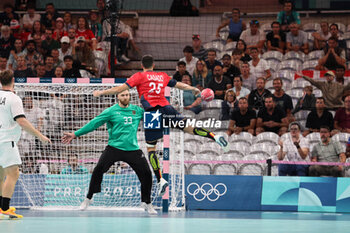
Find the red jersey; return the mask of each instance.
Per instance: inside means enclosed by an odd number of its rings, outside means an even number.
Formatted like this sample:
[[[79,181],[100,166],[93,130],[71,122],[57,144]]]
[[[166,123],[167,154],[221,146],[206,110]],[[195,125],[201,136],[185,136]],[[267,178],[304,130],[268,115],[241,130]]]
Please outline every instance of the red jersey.
[[[83,36],[86,40],[91,40],[96,39],[93,33],[90,29],[87,29],[83,31],[81,31],[78,29],[76,29],[76,38],[81,37],[79,36]]]
[[[163,107],[169,104],[164,95],[165,89],[166,86],[173,87],[176,85],[176,81],[167,75],[166,73],[162,72],[146,71],[148,72],[139,72],[131,76],[125,83],[131,88],[136,87],[139,94],[139,97],[144,108],[146,109],[154,107],[158,105]]]

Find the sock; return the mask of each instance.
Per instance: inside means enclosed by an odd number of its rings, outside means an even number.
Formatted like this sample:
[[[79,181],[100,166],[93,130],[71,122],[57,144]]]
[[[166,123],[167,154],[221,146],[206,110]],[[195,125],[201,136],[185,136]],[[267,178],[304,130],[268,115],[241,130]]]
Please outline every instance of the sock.
[[[4,197],[0,196],[0,209],[2,209],[2,198]]]
[[[214,136],[215,136],[214,133],[211,132],[203,128],[194,128],[193,131],[194,135],[198,135],[200,136],[209,138],[215,141]]]
[[[1,207],[2,211],[7,211],[9,208],[10,202],[10,198],[3,197],[2,200],[2,206]]]
[[[159,161],[155,151],[151,151],[147,154],[149,155],[149,160],[155,175],[156,175],[157,179],[157,182],[160,182],[161,177],[161,173],[159,165]]]

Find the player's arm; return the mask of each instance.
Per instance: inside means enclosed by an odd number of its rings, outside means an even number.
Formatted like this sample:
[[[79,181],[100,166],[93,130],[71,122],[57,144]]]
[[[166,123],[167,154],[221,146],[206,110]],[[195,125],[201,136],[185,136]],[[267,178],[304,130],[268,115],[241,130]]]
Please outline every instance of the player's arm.
[[[188,90],[192,91],[195,96],[196,96],[200,94],[200,90],[197,88],[186,84],[181,82],[177,82],[175,86],[173,87],[183,90]]]
[[[109,89],[100,91],[95,91],[93,92],[93,96],[97,97],[105,95],[115,95],[119,93],[129,89],[129,86],[125,83],[120,86],[113,87]]]
[[[40,141],[44,143],[51,143],[50,139],[45,136],[38,130],[23,116],[24,117],[18,117],[17,116],[16,121],[21,127],[21,128],[30,134],[39,138]]]
[[[62,138],[62,142],[65,144],[69,144],[73,139],[89,133],[95,130],[107,122],[110,118],[110,113],[109,115],[110,110],[109,109],[111,108],[108,108],[99,115],[94,118],[80,129],[74,132],[64,132],[64,136]]]

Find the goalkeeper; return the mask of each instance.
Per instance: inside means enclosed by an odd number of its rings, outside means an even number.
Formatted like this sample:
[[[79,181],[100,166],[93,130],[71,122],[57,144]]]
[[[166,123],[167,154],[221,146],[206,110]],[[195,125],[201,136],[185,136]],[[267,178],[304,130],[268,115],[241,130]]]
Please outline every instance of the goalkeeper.
[[[118,103],[108,108],[101,113],[80,129],[78,131],[69,133],[66,132],[62,138],[62,142],[66,144],[70,143],[73,139],[93,131],[106,123],[109,135],[108,144],[101,156],[96,166],[93,171],[91,178],[87,197],[81,205],[79,209],[84,210],[90,205],[94,193],[101,192],[101,185],[104,173],[108,171],[113,164],[118,161],[123,161],[130,165],[137,175],[141,183],[141,199],[143,208],[150,214],[157,214],[151,203],[152,174],[147,161],[143,153],[139,148],[137,138],[137,131],[139,123],[143,116],[144,110],[136,105],[129,104],[130,98],[130,94],[128,90],[126,90],[118,94]]]

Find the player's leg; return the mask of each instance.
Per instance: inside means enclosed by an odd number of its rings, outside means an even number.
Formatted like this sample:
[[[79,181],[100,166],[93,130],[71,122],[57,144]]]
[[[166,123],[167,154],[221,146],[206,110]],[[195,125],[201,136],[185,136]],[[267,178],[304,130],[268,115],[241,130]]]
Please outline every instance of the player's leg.
[[[2,190],[5,176],[3,167],[1,165],[0,167],[0,216],[1,214],[2,198]]]
[[[147,161],[142,151],[138,150],[139,151],[135,151],[124,153],[123,160],[124,162],[128,163],[133,170],[134,170],[138,177],[140,181],[141,185],[141,200],[142,204],[146,211],[150,214],[157,214],[157,213],[154,209],[151,203],[151,199],[152,179],[152,173],[150,169]]]
[[[99,160],[96,166],[93,171],[90,182],[89,186],[89,190],[86,198],[80,207],[81,210],[85,210],[90,205],[92,200],[91,200],[94,194],[97,193],[101,192],[101,185],[103,178],[103,174],[108,171],[109,168],[117,161],[118,161],[118,153],[117,149],[110,146],[107,146],[106,148],[99,159]]]

